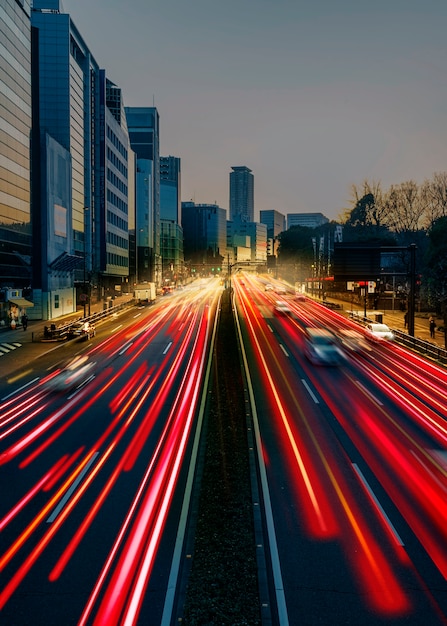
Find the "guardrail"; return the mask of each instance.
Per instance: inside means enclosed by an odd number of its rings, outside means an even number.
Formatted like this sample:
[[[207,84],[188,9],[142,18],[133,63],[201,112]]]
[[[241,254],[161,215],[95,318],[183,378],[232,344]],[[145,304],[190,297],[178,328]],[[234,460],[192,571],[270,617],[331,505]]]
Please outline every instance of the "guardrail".
[[[412,336],[398,329],[391,328],[392,332],[394,333],[396,342],[418,353],[434,360],[444,365],[447,365],[447,350],[435,344]],[[358,312],[353,311],[349,313],[351,318],[360,323],[365,324],[377,321],[363,315]]]
[[[127,301],[101,311],[98,311],[86,317],[81,316],[58,326],[53,323],[45,327],[44,331],[37,334],[36,339],[38,341],[42,341],[55,342],[68,340],[69,336],[69,331],[72,325],[80,321],[95,323],[118,312],[134,303],[133,299]]]
[[[427,341],[416,338],[396,329],[392,329],[395,336],[395,341],[413,350],[445,365],[447,364],[447,350]]]

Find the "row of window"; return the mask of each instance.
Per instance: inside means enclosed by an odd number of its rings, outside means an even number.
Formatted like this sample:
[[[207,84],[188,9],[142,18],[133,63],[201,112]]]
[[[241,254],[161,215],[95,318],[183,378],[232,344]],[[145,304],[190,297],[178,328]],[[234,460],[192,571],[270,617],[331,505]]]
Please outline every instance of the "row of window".
[[[121,161],[115,152],[108,147],[107,148],[107,158],[110,163],[117,169],[121,172],[123,176],[127,179],[127,169],[126,164]]]
[[[127,162],[128,158],[128,153],[126,148],[122,143],[117,136],[113,131],[110,126],[107,126],[107,137],[120,153],[122,155],[126,162]]]
[[[117,189],[127,196],[127,186],[111,169],[107,168],[107,178],[110,183]]]
[[[121,267],[128,267],[128,258],[117,254],[108,252],[107,255],[107,264],[109,265]]]
[[[108,223],[113,225],[122,230],[127,232],[128,228],[128,222],[109,210],[107,212],[107,221]]]
[[[116,194],[110,190],[108,188],[107,193],[107,201],[121,211],[126,214],[128,213],[128,206],[126,201],[125,201]]]
[[[125,250],[128,250],[128,241],[127,239],[116,234],[112,232],[107,232],[107,242],[112,245],[114,245]]]

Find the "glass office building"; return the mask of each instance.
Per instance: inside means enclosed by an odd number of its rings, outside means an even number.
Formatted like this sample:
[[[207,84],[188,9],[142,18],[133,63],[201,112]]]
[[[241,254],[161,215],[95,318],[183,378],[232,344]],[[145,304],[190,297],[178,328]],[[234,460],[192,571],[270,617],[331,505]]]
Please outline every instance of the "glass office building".
[[[31,41],[30,2],[26,0],[3,0],[0,4],[0,200],[0,287],[29,288],[32,280],[32,240],[30,210],[30,138],[32,114],[31,109]]]
[[[229,176],[230,180],[230,220],[240,219],[246,222],[253,222],[254,218],[254,177],[251,170],[245,166],[234,166]]]

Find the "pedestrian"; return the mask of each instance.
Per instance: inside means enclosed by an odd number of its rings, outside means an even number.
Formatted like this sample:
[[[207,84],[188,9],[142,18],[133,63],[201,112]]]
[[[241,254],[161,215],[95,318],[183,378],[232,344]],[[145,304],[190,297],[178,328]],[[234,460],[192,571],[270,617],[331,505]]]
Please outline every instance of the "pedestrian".
[[[408,322],[408,312],[405,312],[404,319],[404,328],[407,328]]]
[[[436,322],[432,315],[429,319],[429,323],[430,335],[431,338],[435,338]]]
[[[21,320],[22,322],[23,330],[26,331],[28,323],[28,318],[25,312],[22,316]]]

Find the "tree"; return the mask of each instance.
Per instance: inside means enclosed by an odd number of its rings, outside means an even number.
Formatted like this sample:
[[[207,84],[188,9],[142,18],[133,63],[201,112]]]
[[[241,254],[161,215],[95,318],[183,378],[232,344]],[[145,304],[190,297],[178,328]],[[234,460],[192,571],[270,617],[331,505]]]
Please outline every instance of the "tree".
[[[386,208],[386,221],[389,229],[397,233],[407,232],[409,231],[414,232],[420,229],[424,212],[424,205],[421,199],[418,186],[413,180],[409,180],[398,185],[392,185],[384,198],[384,204]]]
[[[447,172],[434,173],[432,180],[425,180],[421,188],[421,198],[424,205],[424,224],[427,229],[431,228],[435,221],[441,217],[447,216]]]
[[[427,264],[429,293],[434,302],[436,307],[441,309],[444,323],[445,344],[447,348],[447,216],[443,216],[434,222],[432,227],[428,233],[430,243],[427,253]]]

